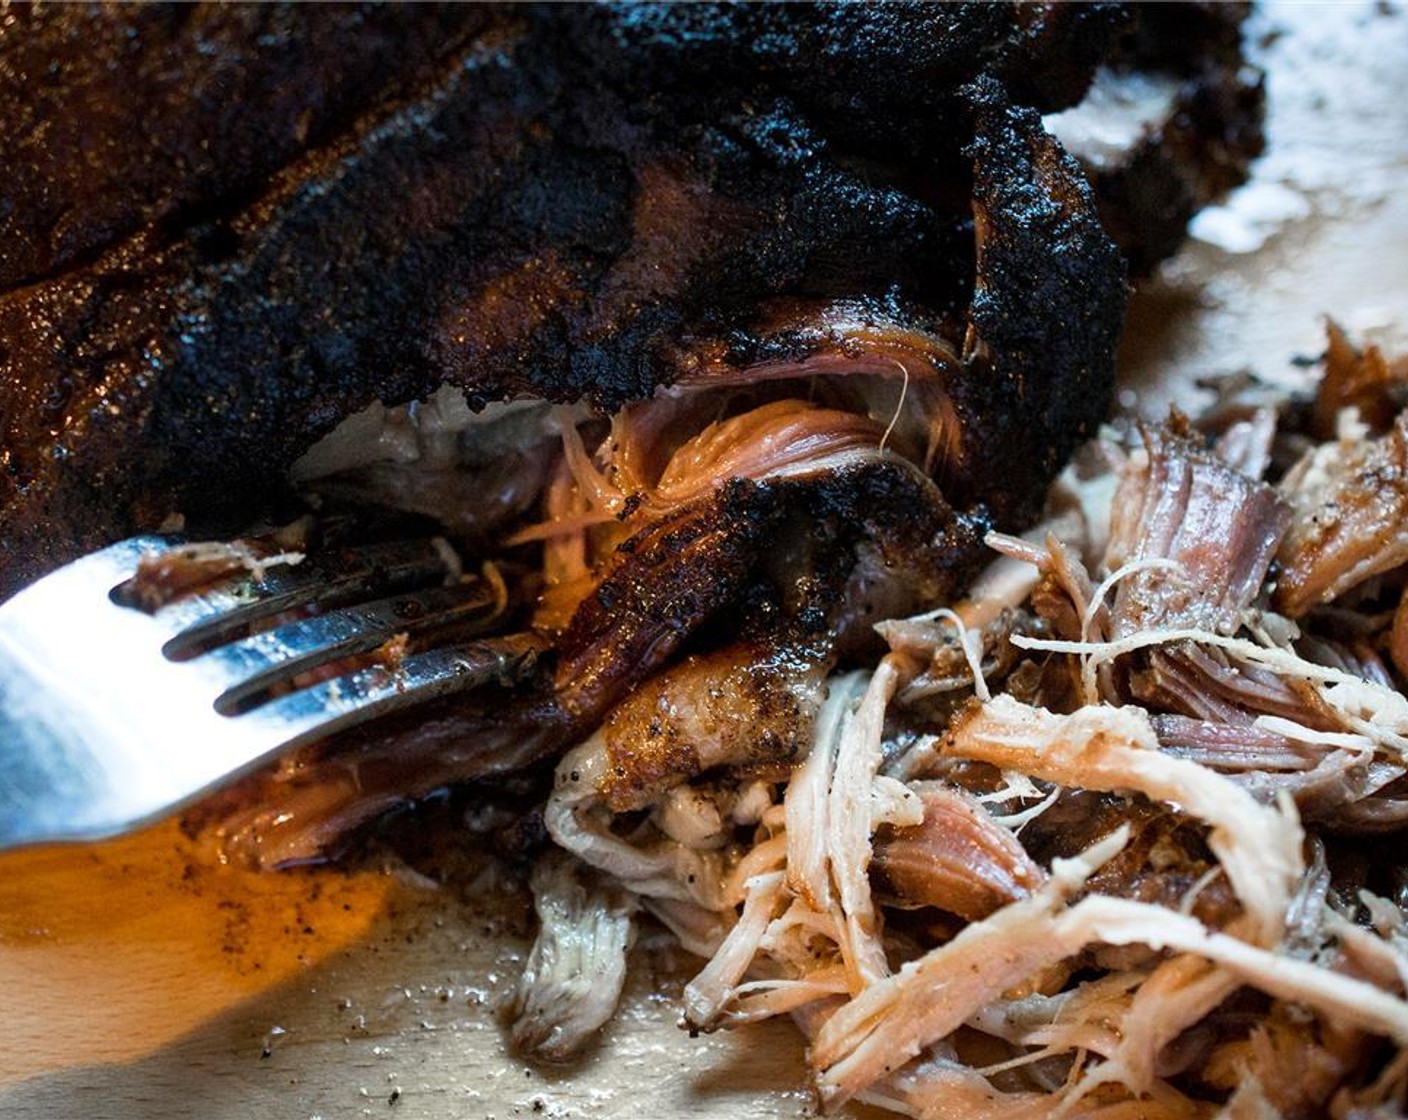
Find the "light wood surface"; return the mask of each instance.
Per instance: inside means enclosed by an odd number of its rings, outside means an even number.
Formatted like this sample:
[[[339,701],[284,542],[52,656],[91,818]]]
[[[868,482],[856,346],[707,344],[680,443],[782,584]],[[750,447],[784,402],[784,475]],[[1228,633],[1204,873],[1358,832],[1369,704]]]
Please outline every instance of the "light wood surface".
[[[0,1113],[8,1120],[201,1117],[205,1120],[377,1116],[427,1118],[795,1117],[810,1114],[799,1042],[785,1023],[693,1040],[674,1027],[681,971],[658,946],[639,947],[625,1007],[596,1050],[575,1068],[555,1072],[526,1066],[507,1052],[494,1010],[525,951],[528,925],[521,902],[495,902],[492,882],[437,889],[403,873],[376,870],[260,875],[225,866],[167,826],[98,846],[43,850],[0,857]],[[1250,368],[1269,376],[1297,376],[1292,358],[1321,351],[1323,313],[1400,348],[1408,341],[1408,102],[1397,91],[1408,68],[1408,13],[1367,4],[1274,6],[1259,27],[1285,29],[1269,46],[1272,150],[1257,170],[1257,183],[1274,189],[1251,213],[1284,210],[1261,250],[1237,255],[1195,243],[1134,301],[1124,355],[1127,405],[1156,416],[1171,396],[1187,400],[1192,378]]]
[[[498,1023],[497,1006],[526,949],[529,926],[522,901],[506,893],[487,863],[483,881],[443,889],[404,870],[262,874],[221,865],[169,824],[134,837],[86,848],[50,849],[0,857],[0,977],[5,1026],[0,1084],[0,1114],[8,1118],[238,1117],[392,1115],[403,1117],[796,1115],[805,1107],[800,1045],[788,1026],[692,1040],[674,1027],[673,999],[685,974],[660,943],[640,945],[624,1013],[580,1066],[557,1071],[529,1066],[508,1053]]]

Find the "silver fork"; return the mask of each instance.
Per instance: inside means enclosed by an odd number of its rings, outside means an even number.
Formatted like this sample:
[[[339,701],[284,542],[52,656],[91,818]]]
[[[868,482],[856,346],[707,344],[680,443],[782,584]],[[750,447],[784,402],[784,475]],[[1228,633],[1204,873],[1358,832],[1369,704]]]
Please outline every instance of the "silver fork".
[[[123,604],[123,593],[143,556],[157,556],[183,546],[175,539],[139,536],[87,556],[43,578],[0,607],[0,848],[44,841],[93,839],[128,831],[178,808],[277,754],[390,711],[489,683],[511,683],[529,673],[541,647],[528,635],[475,641],[496,614],[493,590],[485,581],[450,581],[443,548],[426,539],[338,550],[334,558],[242,575],[150,611]],[[398,659],[338,665],[340,659],[372,653],[403,631],[440,644]]]

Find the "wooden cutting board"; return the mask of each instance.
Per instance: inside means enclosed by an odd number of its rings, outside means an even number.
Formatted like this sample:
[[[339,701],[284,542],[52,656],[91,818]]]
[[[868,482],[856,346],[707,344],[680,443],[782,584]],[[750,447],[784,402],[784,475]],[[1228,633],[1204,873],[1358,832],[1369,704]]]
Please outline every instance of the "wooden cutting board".
[[[39,850],[0,857],[0,1114],[9,1120],[129,1118],[495,1117],[792,1117],[810,1114],[800,1043],[783,1023],[694,1040],[677,1030],[674,1002],[689,962],[656,944],[638,947],[625,1006],[596,1049],[571,1070],[529,1068],[507,1051],[495,1011],[527,947],[528,918],[521,899],[500,902],[491,871],[441,887],[396,868],[262,875],[223,865],[165,824],[134,837],[95,846]],[[1265,243],[1241,253],[1194,241],[1133,302],[1123,357],[1126,408],[1158,416],[1169,399],[1189,400],[1193,378],[1248,369],[1276,377],[1304,378],[1293,359],[1323,349],[1322,314],[1408,353],[1408,104],[1396,91],[1408,65],[1408,16],[1401,8],[1369,4],[1275,5],[1255,19],[1269,74],[1271,148],[1236,205],[1207,219],[1207,238],[1222,245]]]
[[[508,1054],[496,1009],[528,946],[529,920],[521,896],[507,894],[492,864],[443,888],[405,868],[266,874],[221,865],[169,823],[133,837],[93,847],[39,850],[0,858],[0,987],[5,1027],[0,1070],[0,1113],[8,1117],[339,1117],[368,1114],[407,1117],[640,1116],[648,1099],[652,1115],[761,1117],[799,1114],[805,1103],[799,1042],[787,1026],[693,1040],[675,1028],[671,1000],[687,975],[662,944],[639,946],[627,1007],[596,1052],[575,1069],[532,1068]]]

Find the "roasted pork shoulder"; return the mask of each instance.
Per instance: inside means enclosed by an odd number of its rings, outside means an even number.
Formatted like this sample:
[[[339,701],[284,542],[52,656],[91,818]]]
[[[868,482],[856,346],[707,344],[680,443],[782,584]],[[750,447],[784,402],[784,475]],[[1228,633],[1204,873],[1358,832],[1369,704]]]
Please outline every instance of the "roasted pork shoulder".
[[[451,383],[474,405],[527,396],[614,408],[678,381],[837,361],[940,379],[953,423],[941,471],[950,500],[1010,519],[1030,514],[1052,472],[1104,412],[1123,303],[1123,266],[1098,224],[1086,187],[1037,118],[1079,101],[1098,65],[1157,68],[1182,84],[1242,71],[1227,62],[1228,27],[1152,56],[1131,14],[1115,6],[787,5],[642,6],[47,6],[9,10],[0,26],[0,163],[8,169],[0,193],[0,593],[84,550],[179,514],[223,533],[288,498],[287,468],[340,421],[375,402],[404,404]],[[1203,130],[1226,164],[1230,123]]]

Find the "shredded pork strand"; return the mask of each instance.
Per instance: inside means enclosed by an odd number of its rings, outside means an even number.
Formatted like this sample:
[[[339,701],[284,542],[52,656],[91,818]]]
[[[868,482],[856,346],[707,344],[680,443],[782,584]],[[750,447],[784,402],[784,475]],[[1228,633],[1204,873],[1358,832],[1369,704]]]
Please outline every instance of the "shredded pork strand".
[[[973,758],[1064,785],[1104,791],[1127,790],[1172,803],[1212,826],[1208,842],[1268,944],[1281,934],[1291,889],[1304,870],[1301,858],[1302,831],[1292,808],[1263,806],[1238,786],[1209,769],[1162,752],[1146,714],[1137,708],[1087,707],[1063,718],[1000,695],[961,721],[945,748],[947,753]]]
[[[510,1032],[515,1048],[525,1055],[546,1062],[562,1062],[573,1058],[594,1039],[596,1032],[613,1014],[626,978],[627,952],[634,938],[635,899],[618,886],[592,874],[565,853],[553,853],[535,864],[531,885],[540,926],[510,1006]]]
[[[693,653],[660,672],[562,760],[543,820],[566,857],[534,884],[541,910],[561,895],[563,868],[619,890],[614,906],[577,905],[570,925],[611,914],[618,932],[639,906],[706,961],[684,991],[684,1025],[705,1032],[787,1014],[806,1036],[813,1084],[826,1112],[857,1101],[924,1120],[1047,1118],[1171,1120],[1400,1117],[1408,1106],[1408,871],[1398,853],[1408,824],[1408,600],[1406,415],[1393,419],[1408,372],[1333,335],[1326,394],[1311,408],[1266,402],[1200,428],[1182,417],[1119,442],[1109,432],[1062,477],[1043,521],[1023,537],[988,533],[997,560],[967,599],[878,623],[887,653],[866,667],[727,646]],[[561,524],[543,529],[550,583],[574,594],[629,520],[696,500],[725,477],[780,478],[890,454],[880,444],[933,445],[914,408],[939,382],[904,370],[879,407],[849,414],[789,393],[726,416],[692,383],[622,412],[592,455],[572,427],[547,505]],[[570,998],[553,1013],[575,1040],[609,1001]],[[625,953],[619,934],[592,961],[610,991]],[[542,945],[561,938],[562,922],[544,909]],[[760,688],[743,666],[783,673]]]
[[[888,970],[867,871],[872,857],[871,836],[877,822],[890,814],[875,812],[877,775],[882,761],[881,740],[885,707],[898,685],[899,675],[895,662],[886,657],[872,678],[863,699],[841,734],[829,792],[825,830],[828,865],[844,919],[841,946],[853,983],[858,989],[885,977]],[[897,807],[903,823],[916,824],[923,818],[918,797],[909,794],[909,804]]]

